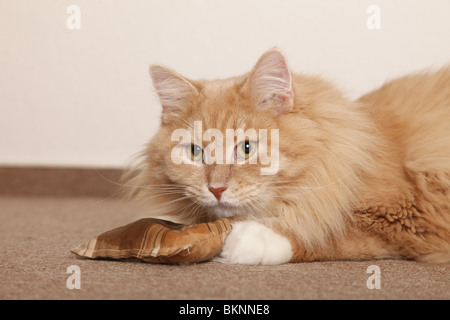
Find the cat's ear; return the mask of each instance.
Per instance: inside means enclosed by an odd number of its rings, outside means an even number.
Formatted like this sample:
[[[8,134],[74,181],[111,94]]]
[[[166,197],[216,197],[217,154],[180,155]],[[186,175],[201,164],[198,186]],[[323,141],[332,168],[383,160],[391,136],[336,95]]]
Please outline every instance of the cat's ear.
[[[275,108],[276,113],[281,114],[289,112],[293,104],[293,97],[291,73],[288,67],[286,59],[283,53],[278,49],[275,48],[268,51],[260,58],[250,74],[244,87],[244,88],[250,96],[256,100],[258,108],[262,108],[271,106]]]
[[[194,85],[174,71],[166,67],[159,65],[152,65],[150,68],[150,75],[162,106],[162,119],[164,123],[170,122],[171,118],[175,117],[179,118],[181,114],[185,111],[187,101],[193,97],[198,95],[198,92]]]

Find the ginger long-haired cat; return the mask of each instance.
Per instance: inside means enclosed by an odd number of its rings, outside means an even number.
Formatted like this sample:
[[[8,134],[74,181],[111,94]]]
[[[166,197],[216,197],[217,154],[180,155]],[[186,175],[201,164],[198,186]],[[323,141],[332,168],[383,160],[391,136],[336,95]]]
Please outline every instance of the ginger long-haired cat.
[[[222,80],[190,80],[163,66],[151,66],[150,74],[162,106],[161,126],[142,154],[139,163],[126,174],[129,195],[145,204],[149,216],[165,216],[184,223],[197,223],[225,217],[237,216],[242,218],[233,220],[233,228],[220,255],[215,259],[226,263],[265,264],[321,260],[400,258],[432,262],[450,262],[450,67],[431,73],[422,73],[397,79],[355,101],[348,101],[334,86],[318,77],[306,76],[290,72],[284,55],[277,49],[271,49],[264,54],[249,74]],[[207,153],[208,145],[213,143],[217,148]],[[242,129],[244,135],[232,134]]]

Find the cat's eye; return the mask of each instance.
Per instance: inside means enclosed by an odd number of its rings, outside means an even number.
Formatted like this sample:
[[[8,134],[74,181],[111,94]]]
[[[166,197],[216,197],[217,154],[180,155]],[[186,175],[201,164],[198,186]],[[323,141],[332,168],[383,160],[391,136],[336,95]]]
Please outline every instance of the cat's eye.
[[[189,157],[192,161],[196,161],[196,162],[204,160],[203,159],[203,151],[201,147],[195,144],[191,144],[186,146],[186,151]]]
[[[243,141],[236,146],[236,156],[242,159],[247,159],[251,157],[254,153],[256,150],[256,142],[250,141]]]

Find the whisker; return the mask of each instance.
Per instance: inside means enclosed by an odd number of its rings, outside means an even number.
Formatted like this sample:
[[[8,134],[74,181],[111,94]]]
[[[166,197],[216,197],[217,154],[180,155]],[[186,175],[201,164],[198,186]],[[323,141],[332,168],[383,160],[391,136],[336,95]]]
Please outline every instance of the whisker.
[[[167,202],[164,204],[168,205],[173,204],[173,203],[188,199],[190,199],[190,197],[188,196],[184,196],[186,197],[181,197]]]
[[[190,211],[186,214],[186,218],[187,217],[191,219],[196,218],[195,220],[197,220],[205,214],[198,215],[197,211],[198,212],[200,210],[201,206],[198,202],[193,201],[192,204],[192,206],[190,206]],[[184,209],[187,210],[188,208]]]
[[[148,196],[143,199],[144,200],[146,201],[152,199],[164,196],[177,196],[185,194],[182,192],[176,192],[168,191],[166,192],[158,192],[158,193],[151,196]],[[184,196],[186,197],[181,197],[184,198],[191,198],[188,196]],[[181,198],[176,198],[179,199]]]
[[[313,190],[309,190],[304,192],[292,194],[286,195],[273,195],[270,197],[275,198],[286,198],[284,199],[292,198],[292,196],[305,195],[311,193],[315,191],[319,190],[321,189],[315,189]]]
[[[255,216],[255,215],[258,213],[254,212],[253,207],[252,209],[249,205],[249,203],[245,202],[244,205],[246,209],[250,211],[250,214]]]
[[[259,207],[260,211],[262,209],[267,213],[269,217],[274,217],[273,213],[267,209],[265,205],[259,202],[255,201],[253,205],[257,207]]]
[[[199,216],[198,218],[198,212],[200,208],[200,205],[196,203],[192,208],[188,215],[188,216],[192,217],[196,217],[198,220]]]
[[[137,185],[133,185],[121,183],[112,180],[106,177],[97,169],[96,170],[97,174],[103,178],[106,181],[112,184],[125,187],[136,188],[148,188],[159,187],[176,188],[183,189],[187,187],[179,184],[155,184]]]
[[[268,184],[264,186],[270,189],[285,188],[291,187],[289,188],[298,188],[304,190],[312,190],[310,191],[320,190],[332,185],[333,185],[341,181],[354,172],[349,172],[342,177],[336,180],[324,185],[318,186],[309,187],[305,186],[297,186],[299,185],[293,186],[292,185],[286,186],[276,186]],[[273,184],[278,183],[287,183],[287,181],[275,181],[277,182],[273,182]],[[303,182],[306,180],[293,180],[288,182],[294,182],[303,181]]]
[[[250,200],[249,202],[245,203],[247,207],[251,206],[250,210],[252,215],[257,216],[261,215],[260,214],[260,209],[255,206],[257,205],[253,204]]]
[[[195,202],[192,201],[190,202],[179,209],[175,214],[176,215],[182,212],[183,211],[188,209],[195,205]]]

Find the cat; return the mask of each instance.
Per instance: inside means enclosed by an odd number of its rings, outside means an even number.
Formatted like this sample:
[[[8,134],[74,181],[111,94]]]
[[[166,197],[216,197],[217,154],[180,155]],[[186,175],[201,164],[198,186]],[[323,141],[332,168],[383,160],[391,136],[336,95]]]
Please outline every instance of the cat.
[[[244,75],[220,80],[191,80],[164,66],[151,65],[150,75],[162,108],[161,126],[139,157],[138,161],[124,176],[129,196],[148,208],[148,214],[184,223],[199,223],[232,216],[241,217],[232,222],[233,227],[217,260],[226,263],[273,265],[294,262],[331,260],[406,259],[436,263],[450,263],[450,66],[434,72],[424,72],[396,79],[354,101],[349,100],[332,84],[320,77],[302,75],[290,71],[285,55],[276,47],[264,53],[250,72]],[[261,170],[269,165],[258,162],[250,163],[249,159],[257,154],[252,149],[268,149],[272,140],[259,141],[257,137],[235,142],[234,157],[242,156],[243,163],[206,163],[204,157],[206,144],[193,134],[195,122],[203,130],[214,129],[226,134],[226,129],[278,130],[278,168],[271,174],[261,174]],[[179,143],[172,135],[177,129],[183,129],[192,137],[184,149],[184,162],[175,165],[171,156]]]

